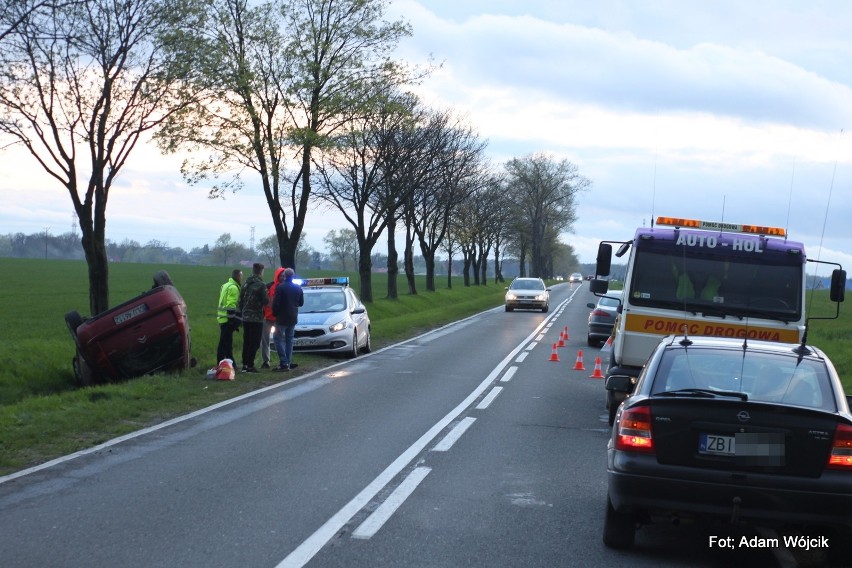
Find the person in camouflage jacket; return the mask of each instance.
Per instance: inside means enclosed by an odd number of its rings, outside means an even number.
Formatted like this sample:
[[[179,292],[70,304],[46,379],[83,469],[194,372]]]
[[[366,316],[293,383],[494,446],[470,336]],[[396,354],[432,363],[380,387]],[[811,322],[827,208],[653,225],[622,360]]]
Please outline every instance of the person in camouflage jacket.
[[[267,287],[262,278],[265,265],[261,263],[254,263],[251,276],[247,278],[241,289],[239,305],[244,330],[243,339],[242,362],[243,362],[242,371],[247,372],[258,372],[254,365],[255,357],[260,346],[264,316],[264,308],[268,302]]]

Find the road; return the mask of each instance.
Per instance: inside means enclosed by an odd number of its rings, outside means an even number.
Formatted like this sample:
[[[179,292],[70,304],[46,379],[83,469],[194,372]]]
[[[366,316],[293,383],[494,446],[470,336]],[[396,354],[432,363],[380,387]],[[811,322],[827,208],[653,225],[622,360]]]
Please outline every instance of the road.
[[[708,536],[730,536],[732,529],[660,526],[640,529],[635,550],[617,553],[600,542],[606,490],[605,447],[608,438],[602,380],[591,377],[599,350],[585,345],[587,302],[594,299],[585,283],[554,286],[550,313],[492,310],[423,336],[211,408],[22,475],[0,479],[0,552],[3,566],[241,567],[558,566],[654,566],[789,565],[789,558],[763,549],[732,552],[709,547]],[[564,347],[553,347],[566,327],[569,337]],[[574,370],[580,349],[585,370]]]

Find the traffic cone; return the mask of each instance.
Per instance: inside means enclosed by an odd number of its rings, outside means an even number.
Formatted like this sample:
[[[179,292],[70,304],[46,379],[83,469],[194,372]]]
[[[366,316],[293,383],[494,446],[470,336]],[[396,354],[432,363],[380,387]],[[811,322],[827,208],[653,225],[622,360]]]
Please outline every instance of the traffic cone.
[[[564,347],[565,345],[565,339],[566,339],[563,332],[560,332],[559,337],[557,344],[557,347]]]
[[[548,361],[552,361],[559,362],[560,360],[558,356],[557,349],[557,344],[555,343],[554,342],[551,355]]]
[[[611,350],[612,348],[613,337],[610,335],[601,349],[601,352],[607,352]]]
[[[578,352],[576,361],[573,370],[581,370],[583,371],[587,369],[585,369],[582,357],[583,357],[583,353],[581,349]]]
[[[602,379],[606,377],[602,374],[601,363],[601,358],[596,356],[595,363],[595,367],[593,373],[589,378]]]
[[[565,326],[563,332],[564,338],[566,341],[570,339],[569,337],[568,328],[569,327]]]

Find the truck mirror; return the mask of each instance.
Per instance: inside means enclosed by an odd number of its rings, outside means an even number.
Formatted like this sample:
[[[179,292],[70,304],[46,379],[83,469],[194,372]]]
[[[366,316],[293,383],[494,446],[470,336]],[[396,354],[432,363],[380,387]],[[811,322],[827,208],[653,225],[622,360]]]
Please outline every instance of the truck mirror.
[[[599,245],[596,263],[596,275],[605,277],[610,275],[611,267],[612,249],[612,245],[608,243],[600,243]]]
[[[608,290],[608,280],[595,279],[590,282],[590,291],[594,294],[600,295],[605,294]]]
[[[845,298],[846,278],[846,274],[845,270],[839,269],[835,269],[832,273],[830,289],[830,298],[832,302],[843,302]]]

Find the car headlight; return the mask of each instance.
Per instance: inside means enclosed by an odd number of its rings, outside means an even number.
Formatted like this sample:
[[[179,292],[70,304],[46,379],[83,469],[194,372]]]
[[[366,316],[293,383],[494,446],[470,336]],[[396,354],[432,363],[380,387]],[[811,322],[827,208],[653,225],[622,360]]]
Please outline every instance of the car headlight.
[[[546,295],[544,294],[540,294],[536,296],[536,300],[541,301],[545,300],[546,299]]]
[[[509,293],[507,294],[506,295],[506,300],[515,300],[516,298],[515,294]]]
[[[346,328],[347,324],[345,320],[344,320],[330,326],[329,329],[332,332],[338,332]]]

